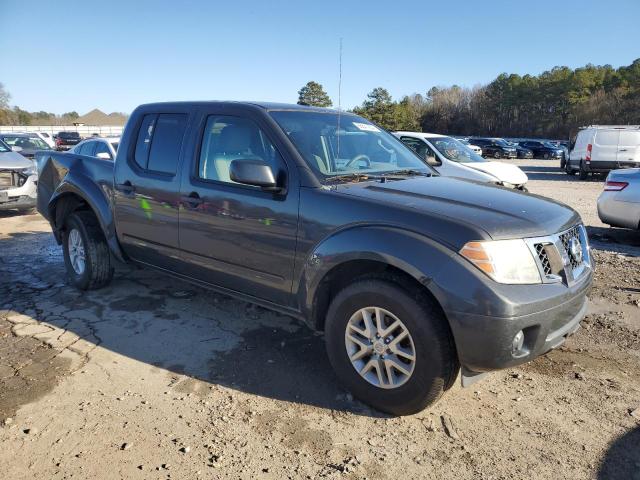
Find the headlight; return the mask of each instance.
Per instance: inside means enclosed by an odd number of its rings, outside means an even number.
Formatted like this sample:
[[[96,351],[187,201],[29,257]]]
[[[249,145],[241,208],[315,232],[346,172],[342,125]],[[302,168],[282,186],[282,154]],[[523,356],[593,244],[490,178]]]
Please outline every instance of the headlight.
[[[522,239],[515,240],[483,241],[469,242],[460,250],[460,254],[482,271],[497,282],[507,284],[531,284],[542,283],[538,268],[530,250]]]
[[[37,166],[35,162],[35,161],[31,164],[33,165],[22,170],[22,173],[29,176],[33,175],[37,175]]]

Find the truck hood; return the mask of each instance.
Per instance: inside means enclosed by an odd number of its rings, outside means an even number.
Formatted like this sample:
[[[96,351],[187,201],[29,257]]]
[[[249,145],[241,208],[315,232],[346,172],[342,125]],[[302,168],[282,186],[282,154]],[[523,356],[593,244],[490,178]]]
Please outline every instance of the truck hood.
[[[33,161],[26,158],[20,154],[16,152],[11,151],[9,152],[0,152],[0,169],[18,169],[27,168],[33,166]]]
[[[487,173],[494,176],[500,181],[519,186],[525,184],[528,180],[527,176],[518,166],[494,161],[489,161],[487,162],[472,162],[464,163],[464,166]]]
[[[471,225],[486,232],[493,239],[525,238],[548,235],[567,229],[580,221],[579,215],[568,206],[550,199],[486,183],[440,176],[432,177],[413,177],[402,180],[394,180],[345,184],[336,187],[336,191],[344,194],[357,196],[388,206],[392,204],[405,209],[416,209],[418,214],[446,217],[455,222]],[[418,216],[415,224],[407,227],[428,230],[428,225],[421,227],[420,223],[423,219]]]

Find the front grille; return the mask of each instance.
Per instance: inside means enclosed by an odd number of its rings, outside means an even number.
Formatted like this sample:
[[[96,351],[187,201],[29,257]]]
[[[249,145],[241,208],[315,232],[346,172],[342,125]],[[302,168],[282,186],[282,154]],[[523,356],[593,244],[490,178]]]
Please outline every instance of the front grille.
[[[551,264],[548,253],[546,249],[546,245],[542,243],[538,243],[534,245],[536,253],[538,257],[545,276],[549,276],[553,273],[552,270]]]
[[[6,189],[23,186],[26,181],[28,177],[23,174],[16,171],[10,170],[0,171],[0,189]]]
[[[562,243],[564,249],[569,259],[570,263],[572,269],[576,269],[580,264],[581,262],[572,255],[570,249],[570,243],[573,238],[576,238],[580,245],[582,249],[582,245],[580,241],[580,234],[578,225],[574,227],[559,236]]]
[[[6,189],[14,186],[14,173],[10,171],[0,171],[0,188]]]

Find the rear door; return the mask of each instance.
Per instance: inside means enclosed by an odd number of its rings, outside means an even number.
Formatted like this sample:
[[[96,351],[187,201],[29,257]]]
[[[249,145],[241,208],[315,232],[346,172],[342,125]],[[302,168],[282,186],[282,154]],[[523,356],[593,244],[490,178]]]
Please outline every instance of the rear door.
[[[617,167],[618,147],[620,132],[619,130],[610,130],[598,129],[595,134],[594,143],[592,147],[591,162],[594,166],[594,168],[605,168],[614,169]]]
[[[118,237],[126,253],[135,260],[174,271],[179,265],[179,248],[178,231],[179,209],[180,169],[184,141],[190,116],[188,111],[170,111],[168,112],[149,113],[141,117],[134,140],[130,142],[131,148],[117,159],[115,170],[115,213]]]
[[[295,256],[299,197],[295,165],[288,165],[280,153],[283,149],[269,133],[270,128],[259,115],[226,107],[206,107],[202,112],[200,131],[190,169],[183,175],[181,191],[180,245],[185,263],[183,273],[202,281],[282,305],[289,305]],[[282,193],[266,192],[257,187],[236,183],[230,179],[229,170],[232,161],[261,160],[271,166],[276,178],[285,179],[286,191]]]
[[[625,166],[631,163],[640,163],[640,130],[621,130],[619,136],[617,156],[617,160],[619,164]]]

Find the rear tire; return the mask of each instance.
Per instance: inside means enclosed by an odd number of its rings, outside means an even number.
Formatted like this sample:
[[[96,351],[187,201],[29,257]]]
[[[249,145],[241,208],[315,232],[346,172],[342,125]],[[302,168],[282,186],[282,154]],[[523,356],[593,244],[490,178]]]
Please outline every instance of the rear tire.
[[[347,286],[333,300],[328,311],[325,328],[326,347],[329,359],[339,379],[357,398],[379,410],[396,415],[406,415],[416,413],[436,402],[455,380],[459,369],[454,343],[445,317],[435,301],[422,292],[417,291],[413,294],[395,283],[381,279],[364,279]],[[405,370],[412,370],[408,376],[392,369],[390,374],[382,368],[384,380],[381,387],[371,382],[380,380],[377,367],[362,375],[350,358],[347,334],[357,332],[352,328],[354,318],[369,308],[378,308],[387,312],[381,316],[387,327],[399,319],[400,329],[382,335],[390,341],[389,350],[381,354],[376,353],[378,347],[385,348],[385,338],[376,338],[372,328],[366,338],[362,334],[358,338],[366,342],[369,353],[356,361],[363,365],[380,360],[385,363],[400,360]],[[413,352],[413,362],[393,353],[394,338],[404,338],[403,342],[398,342],[395,346]],[[408,336],[401,336],[402,328],[408,332]],[[388,379],[398,380],[394,386]],[[377,326],[375,317],[371,326]]]
[[[544,153],[543,156],[544,159],[547,160],[551,157],[550,156],[549,153]]]
[[[566,161],[564,156],[563,156],[560,161],[560,167],[561,169],[565,169]]]
[[[108,245],[100,226],[94,214],[87,211],[78,211],[73,213],[66,219],[63,237],[63,250],[66,269],[69,282],[77,288],[84,290],[97,289],[107,285],[112,279],[114,270],[112,264]]]
[[[499,151],[495,151],[493,155],[494,158],[496,159],[500,159],[501,157],[501,153]]]
[[[584,164],[581,160],[579,168],[579,179],[582,180],[586,180],[588,177],[588,173],[584,168]]]

